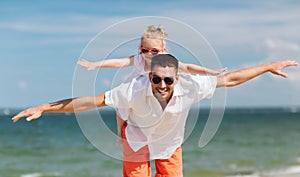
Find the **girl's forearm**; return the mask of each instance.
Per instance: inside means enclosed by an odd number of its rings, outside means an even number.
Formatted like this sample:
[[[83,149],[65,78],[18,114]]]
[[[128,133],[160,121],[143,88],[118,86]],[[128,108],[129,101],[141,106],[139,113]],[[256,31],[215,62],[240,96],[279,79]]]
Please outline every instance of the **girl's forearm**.
[[[133,56],[132,56],[128,58],[113,59],[105,60],[104,60],[96,62],[95,63],[96,67],[99,68],[120,68],[130,66],[132,66],[134,61],[133,60]]]

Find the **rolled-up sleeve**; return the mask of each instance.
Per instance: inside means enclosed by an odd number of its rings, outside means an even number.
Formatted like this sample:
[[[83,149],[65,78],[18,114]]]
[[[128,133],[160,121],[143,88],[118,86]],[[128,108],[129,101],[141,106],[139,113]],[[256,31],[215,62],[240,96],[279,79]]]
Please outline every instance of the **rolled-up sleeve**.
[[[117,87],[112,89],[112,90],[105,92],[105,104],[112,107],[117,108],[129,108],[129,102],[131,94],[130,84],[128,83],[126,84],[121,84],[121,85]]]
[[[205,94],[205,98],[211,98],[213,95],[215,91],[217,82],[217,77],[215,76],[208,76],[204,78],[206,80],[204,85],[203,87],[203,91]]]
[[[197,88],[198,98],[197,101],[207,98],[207,99],[212,97],[215,91],[217,82],[217,77],[213,76],[209,76],[193,75],[192,78],[197,84],[198,85]]]

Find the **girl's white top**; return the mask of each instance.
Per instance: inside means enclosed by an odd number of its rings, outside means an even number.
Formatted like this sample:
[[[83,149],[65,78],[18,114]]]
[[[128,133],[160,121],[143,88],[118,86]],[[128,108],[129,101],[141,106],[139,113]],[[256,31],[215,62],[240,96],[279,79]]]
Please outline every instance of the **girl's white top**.
[[[143,55],[139,54],[134,56],[134,66],[133,70],[130,75],[129,75],[125,81],[125,82],[129,82],[134,78],[136,78],[140,76],[144,76],[148,74],[148,72],[146,72],[144,68],[145,68],[145,61],[142,56]]]

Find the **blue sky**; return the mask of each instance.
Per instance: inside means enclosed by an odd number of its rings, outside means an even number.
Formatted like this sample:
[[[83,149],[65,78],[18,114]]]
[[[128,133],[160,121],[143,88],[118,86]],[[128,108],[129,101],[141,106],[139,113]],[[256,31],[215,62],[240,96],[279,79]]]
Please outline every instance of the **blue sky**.
[[[142,16],[153,16],[166,17],[180,21],[192,27],[202,34],[214,49],[223,67],[228,67],[229,72],[245,67],[285,59],[292,59],[300,62],[300,22],[300,2],[288,0],[260,1],[240,1],[236,0],[207,2],[203,1],[160,1],[154,0],[150,2],[138,1],[81,1],[77,0],[57,1],[30,1],[5,0],[0,2],[0,56],[1,60],[0,69],[0,108],[21,107],[26,107],[65,98],[72,97],[72,84],[77,62],[88,43],[100,32],[121,21]],[[241,86],[227,89],[227,107],[246,107],[281,106],[285,107],[300,106],[300,68],[292,68],[285,71],[290,75],[289,79],[284,79],[266,74]],[[107,90],[112,78],[104,78],[105,74],[99,81],[95,90],[96,94]],[[137,49],[129,49],[122,52],[119,57],[126,57],[132,54]],[[193,35],[189,40],[193,43]],[[114,70],[104,70],[109,73]],[[115,35],[110,40],[119,36]],[[168,32],[172,30],[164,29]]]

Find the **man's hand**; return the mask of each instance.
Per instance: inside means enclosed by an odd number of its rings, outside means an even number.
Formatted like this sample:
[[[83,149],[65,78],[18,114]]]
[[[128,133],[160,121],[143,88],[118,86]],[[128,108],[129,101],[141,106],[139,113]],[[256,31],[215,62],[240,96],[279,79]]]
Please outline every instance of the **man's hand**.
[[[289,76],[281,71],[281,70],[287,67],[292,66],[298,66],[298,63],[295,61],[285,60],[287,61],[281,61],[275,62],[270,64],[270,68],[269,71],[273,74],[281,76],[286,78]]]
[[[239,85],[254,78],[267,72],[271,72],[273,74],[278,75],[284,77],[288,77],[287,74],[283,73],[281,70],[287,67],[294,66],[298,66],[298,64],[296,61],[286,60],[284,61],[280,61],[267,64],[264,64],[247,68],[242,69],[237,71],[228,73],[223,76],[217,76],[217,88],[220,87],[230,87]]]
[[[34,120],[32,119],[37,119],[41,116],[43,112],[40,107],[41,106],[36,106],[38,107],[29,108],[19,113],[15,116],[12,119],[13,122],[17,122],[20,119],[24,117],[28,117],[25,119],[28,121]]]

